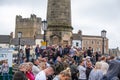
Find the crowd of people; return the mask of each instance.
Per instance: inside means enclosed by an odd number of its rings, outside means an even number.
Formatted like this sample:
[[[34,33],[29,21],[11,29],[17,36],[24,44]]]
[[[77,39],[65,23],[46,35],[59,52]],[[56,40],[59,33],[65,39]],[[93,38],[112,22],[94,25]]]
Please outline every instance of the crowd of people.
[[[91,47],[88,49],[84,51],[79,48],[73,47],[66,45],[65,49],[61,46],[49,46],[45,49],[41,49],[41,46],[40,48],[38,44],[35,49],[35,52],[36,58],[29,59],[30,53],[30,48],[28,45],[25,49],[25,53],[21,50],[19,55],[20,63],[19,67],[17,72],[14,73],[13,80],[120,80],[120,70],[119,72],[120,66],[120,62],[116,60],[114,56],[105,56],[103,55],[99,52],[94,52],[93,54],[93,51]]]

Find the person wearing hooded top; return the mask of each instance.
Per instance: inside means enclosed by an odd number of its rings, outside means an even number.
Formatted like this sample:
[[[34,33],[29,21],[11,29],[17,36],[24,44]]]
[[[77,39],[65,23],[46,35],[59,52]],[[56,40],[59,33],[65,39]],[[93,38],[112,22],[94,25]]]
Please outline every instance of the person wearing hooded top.
[[[111,60],[109,63],[109,67],[107,72],[106,75],[105,74],[101,80],[120,80],[120,62],[116,60]]]

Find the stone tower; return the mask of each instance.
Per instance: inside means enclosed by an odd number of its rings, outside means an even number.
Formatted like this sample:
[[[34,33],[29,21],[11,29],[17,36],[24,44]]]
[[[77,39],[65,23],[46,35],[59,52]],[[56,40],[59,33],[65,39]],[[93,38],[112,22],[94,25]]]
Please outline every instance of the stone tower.
[[[64,45],[71,45],[72,39],[72,31],[73,29],[71,25],[71,0],[48,0],[48,5],[47,10],[48,8],[47,13],[47,18],[48,26],[46,35],[48,42],[48,44],[53,44],[62,45],[66,46]]]
[[[18,32],[22,32],[22,38],[32,38],[32,39],[36,37],[34,36],[41,34],[41,18],[35,17],[37,16],[33,14],[29,17],[31,18],[22,18],[22,16],[21,15],[17,15],[16,18],[16,23],[15,32],[15,36],[17,39],[17,34]]]

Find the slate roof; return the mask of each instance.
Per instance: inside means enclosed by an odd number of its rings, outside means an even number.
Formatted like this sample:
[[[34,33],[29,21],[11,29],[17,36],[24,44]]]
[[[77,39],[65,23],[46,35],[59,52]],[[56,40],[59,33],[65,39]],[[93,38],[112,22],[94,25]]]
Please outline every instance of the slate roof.
[[[10,42],[10,35],[0,35],[0,43],[5,43],[9,44]]]
[[[21,39],[20,40],[20,45],[35,45],[35,40],[30,38],[23,38]],[[11,40],[11,44],[16,45],[18,45],[19,43],[19,39],[17,38],[15,38]]]
[[[73,40],[82,40],[82,36],[79,34],[73,34]]]
[[[97,36],[91,35],[82,35],[82,37],[91,37],[102,38],[101,36]]]

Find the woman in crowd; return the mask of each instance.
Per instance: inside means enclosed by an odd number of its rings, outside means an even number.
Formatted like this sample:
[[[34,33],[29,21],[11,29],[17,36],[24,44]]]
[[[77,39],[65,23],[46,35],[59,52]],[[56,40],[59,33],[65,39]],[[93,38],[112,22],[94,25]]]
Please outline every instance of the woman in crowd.
[[[18,68],[20,70],[16,72],[13,77],[13,80],[28,80],[28,78],[26,76],[27,68],[26,63],[21,64]]]
[[[109,67],[109,65],[106,61],[106,57],[104,56],[103,56],[101,58],[100,64],[101,62],[101,69],[103,73],[104,76],[107,72]]]
[[[7,80],[11,80],[9,78],[9,66],[7,60],[4,60],[2,65],[1,70],[3,76],[3,80],[6,80],[7,77]]]
[[[66,68],[68,69],[61,71],[63,72],[59,72],[61,73],[56,76],[55,77],[53,80],[71,80],[71,75],[70,68]]]
[[[84,67],[85,65],[84,64],[84,60],[80,61],[80,64],[77,69],[79,70],[79,80],[86,80],[86,68]]]
[[[89,78],[88,80],[101,80],[102,76],[103,78],[103,73],[101,69],[101,63],[100,62],[96,62],[95,67],[95,69],[94,67],[90,73]]]
[[[41,62],[38,67],[39,67],[40,70],[43,70],[47,68],[46,63],[45,62]]]
[[[32,72],[33,63],[29,62],[26,64],[27,69],[26,76],[29,80],[35,80],[35,78]]]

